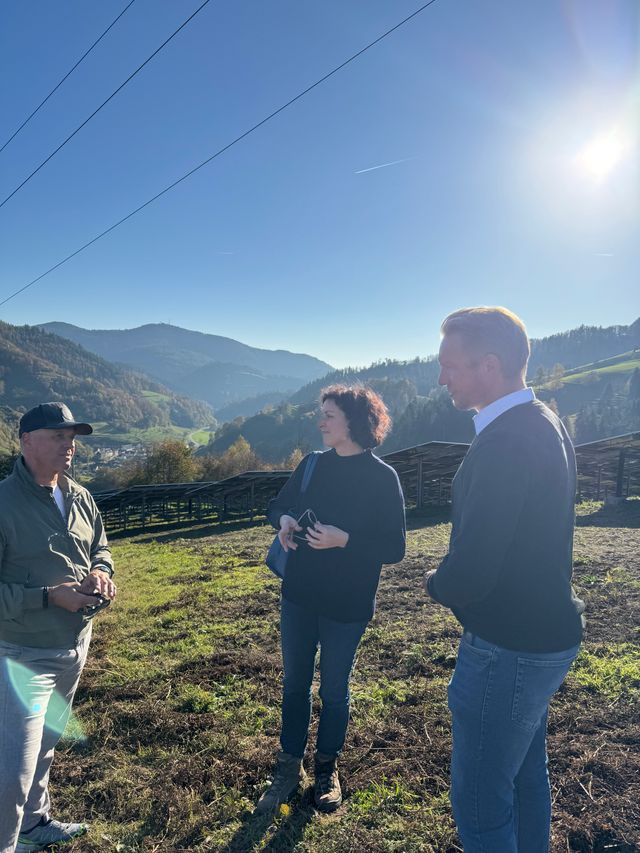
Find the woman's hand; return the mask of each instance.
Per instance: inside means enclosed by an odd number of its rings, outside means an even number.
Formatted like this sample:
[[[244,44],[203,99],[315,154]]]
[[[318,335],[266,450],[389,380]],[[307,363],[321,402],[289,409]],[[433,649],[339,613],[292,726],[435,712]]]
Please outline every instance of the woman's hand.
[[[317,522],[314,526],[307,529],[306,539],[310,547],[317,550],[333,548],[337,547],[344,548],[349,540],[349,534],[339,528],[332,525],[327,525]]]
[[[278,533],[279,541],[286,553],[289,549],[296,550],[298,546],[293,539],[293,532],[300,532],[302,529],[293,517],[285,514],[280,517],[280,529]]]

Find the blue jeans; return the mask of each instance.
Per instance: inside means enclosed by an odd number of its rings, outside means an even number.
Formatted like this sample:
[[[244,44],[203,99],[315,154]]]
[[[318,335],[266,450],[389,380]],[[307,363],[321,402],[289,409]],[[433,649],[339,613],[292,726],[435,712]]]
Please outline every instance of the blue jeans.
[[[350,700],[349,681],[357,649],[368,622],[343,623],[320,616],[283,598],[281,606],[281,637],[284,673],[281,742],[282,751],[301,758],[306,748],[311,711],[311,690],[317,649],[320,644],[320,694],[322,706],[317,737],[317,751],[328,756],[337,756],[343,747],[348,726]]]
[[[530,653],[509,651],[465,631],[461,641],[455,670],[449,686],[448,697],[452,720],[453,738],[451,800],[453,812],[465,853],[547,853],[549,846],[551,803],[546,750],[546,730],[549,702],[560,686],[579,650],[579,646],[556,653]]]

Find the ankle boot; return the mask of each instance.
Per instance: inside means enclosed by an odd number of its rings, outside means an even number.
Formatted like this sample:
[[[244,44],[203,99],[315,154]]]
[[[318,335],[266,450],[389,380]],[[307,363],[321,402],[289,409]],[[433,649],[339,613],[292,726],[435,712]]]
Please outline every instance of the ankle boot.
[[[255,811],[259,813],[266,813],[275,810],[280,804],[285,803],[295,794],[299,786],[308,780],[302,764],[302,759],[283,752],[279,752],[273,779],[258,801]]]
[[[315,756],[315,776],[314,797],[316,808],[323,812],[331,812],[337,809],[342,802],[342,796],[337,767],[337,756],[330,756],[317,752]]]

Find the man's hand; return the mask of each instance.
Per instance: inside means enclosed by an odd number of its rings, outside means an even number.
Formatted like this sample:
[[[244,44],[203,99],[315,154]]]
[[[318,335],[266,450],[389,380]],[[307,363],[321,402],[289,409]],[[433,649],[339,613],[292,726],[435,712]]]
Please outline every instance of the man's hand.
[[[280,517],[280,529],[278,533],[279,540],[285,552],[288,552],[289,549],[296,550],[298,546],[293,539],[293,532],[300,532],[302,529],[293,517],[285,514]]]
[[[77,612],[81,610],[85,607],[90,607],[96,605],[96,599],[93,595],[81,591],[81,585],[74,581],[63,583],[49,588],[49,604],[66,610],[70,612]]]
[[[116,595],[116,587],[110,577],[108,572],[95,568],[84,579],[80,585],[80,591],[85,594],[94,595],[99,595],[113,600]]]
[[[330,525],[326,525],[318,522],[312,527],[307,528],[306,538],[310,547],[316,550],[326,549],[338,547],[343,548],[347,545],[349,538],[349,534],[337,527]]]

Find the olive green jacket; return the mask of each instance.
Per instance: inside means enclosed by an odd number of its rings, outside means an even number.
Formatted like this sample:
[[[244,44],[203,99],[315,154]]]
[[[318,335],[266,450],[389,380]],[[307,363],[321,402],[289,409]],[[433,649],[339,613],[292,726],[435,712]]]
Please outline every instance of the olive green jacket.
[[[71,648],[90,627],[90,619],[79,613],[72,613],[55,606],[43,607],[43,587],[70,581],[82,581],[93,568],[100,568],[112,574],[113,565],[101,517],[90,493],[67,475],[60,475],[58,482],[63,493],[67,518],[63,518],[50,489],[37,484],[20,457],[16,462],[12,474],[0,483],[0,640],[20,645],[43,648]]]

